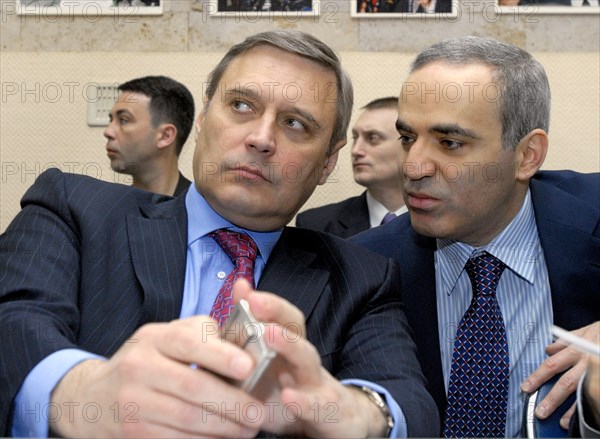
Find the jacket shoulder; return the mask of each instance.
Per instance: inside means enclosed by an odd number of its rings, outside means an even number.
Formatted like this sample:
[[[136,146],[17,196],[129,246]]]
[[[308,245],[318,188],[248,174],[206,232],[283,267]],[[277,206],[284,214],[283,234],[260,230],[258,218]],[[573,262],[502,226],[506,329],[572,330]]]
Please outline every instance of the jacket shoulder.
[[[325,205],[307,210],[298,214],[296,221],[297,225],[303,227],[315,223],[320,224],[328,220],[337,219],[345,210],[354,206],[359,206],[362,196],[358,196],[356,197],[352,197],[342,201]]]

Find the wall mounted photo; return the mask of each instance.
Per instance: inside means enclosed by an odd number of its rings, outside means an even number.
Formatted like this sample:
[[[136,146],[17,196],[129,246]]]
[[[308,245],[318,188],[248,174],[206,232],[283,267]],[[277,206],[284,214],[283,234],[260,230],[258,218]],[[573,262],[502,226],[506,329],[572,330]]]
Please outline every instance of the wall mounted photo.
[[[56,16],[80,15],[87,16],[108,15],[124,17],[135,15],[159,15],[163,13],[163,0],[17,0],[17,13],[21,15]]]
[[[458,5],[457,0],[351,0],[351,16],[362,18],[417,18],[426,19],[430,17],[438,18],[445,17],[457,17]]]
[[[600,14],[599,0],[496,0],[496,9],[499,14],[508,13],[506,14],[516,13],[532,17],[537,14]]]
[[[273,16],[295,17],[300,16],[319,16],[319,0],[210,0],[208,7],[209,14],[218,16],[227,15],[240,15],[252,17]]]

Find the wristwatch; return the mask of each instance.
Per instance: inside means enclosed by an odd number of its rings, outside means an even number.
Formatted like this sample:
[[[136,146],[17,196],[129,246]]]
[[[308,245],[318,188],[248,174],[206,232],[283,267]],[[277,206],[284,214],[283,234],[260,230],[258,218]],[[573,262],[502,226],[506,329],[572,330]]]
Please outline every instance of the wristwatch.
[[[366,386],[352,386],[366,394],[370,401],[374,403],[381,412],[386,420],[387,429],[382,437],[389,437],[391,432],[394,427],[394,420],[385,401],[384,400],[381,395],[372,389]]]

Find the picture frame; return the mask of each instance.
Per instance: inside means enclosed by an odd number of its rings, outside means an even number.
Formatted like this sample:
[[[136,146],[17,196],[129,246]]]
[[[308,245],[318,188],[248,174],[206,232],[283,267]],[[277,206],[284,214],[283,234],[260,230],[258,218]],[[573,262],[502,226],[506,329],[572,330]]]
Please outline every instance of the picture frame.
[[[599,0],[496,0],[495,7],[497,14],[517,14],[532,17],[539,14],[567,14],[571,15],[586,14],[600,14]]]
[[[253,18],[272,17],[280,16],[289,18],[304,17],[315,17],[320,15],[320,0],[210,0],[207,9],[209,15],[218,17],[229,16]]]
[[[394,18],[427,20],[432,19],[439,20],[445,18],[452,18],[458,16],[459,7],[458,0],[350,0],[351,16],[357,18]]]
[[[159,15],[163,14],[163,6],[164,0],[16,0],[17,15],[58,16],[95,16],[108,15],[118,17],[125,17],[137,15]]]

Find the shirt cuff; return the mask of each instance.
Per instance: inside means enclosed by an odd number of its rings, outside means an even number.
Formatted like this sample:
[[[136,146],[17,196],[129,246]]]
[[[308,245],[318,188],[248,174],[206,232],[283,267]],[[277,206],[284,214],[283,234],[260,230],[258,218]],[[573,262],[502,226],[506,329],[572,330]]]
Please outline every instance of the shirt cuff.
[[[106,359],[88,352],[76,349],[64,349],[53,353],[36,365],[26,377],[15,399],[12,427],[11,433],[13,437],[48,437],[48,421],[66,413],[67,408],[61,407],[54,407],[50,403],[50,395],[57,384],[69,370],[82,361],[93,359]]]
[[[378,385],[371,382],[357,379],[340,380],[340,382],[346,385],[363,386],[367,387],[384,396],[387,405],[394,422],[394,427],[390,433],[389,438],[407,438],[407,427],[405,418],[399,405],[386,389]]]

